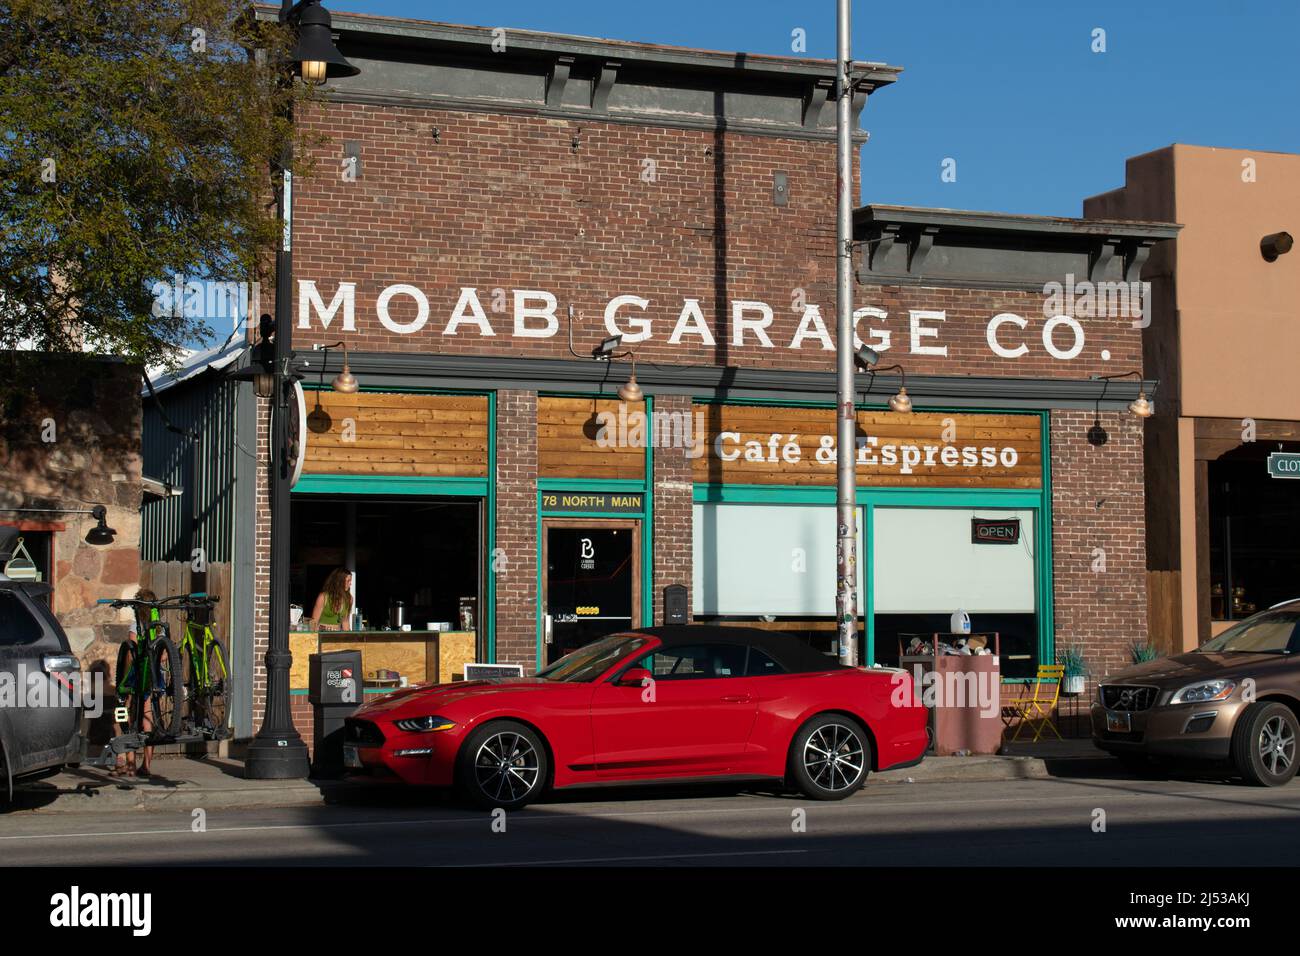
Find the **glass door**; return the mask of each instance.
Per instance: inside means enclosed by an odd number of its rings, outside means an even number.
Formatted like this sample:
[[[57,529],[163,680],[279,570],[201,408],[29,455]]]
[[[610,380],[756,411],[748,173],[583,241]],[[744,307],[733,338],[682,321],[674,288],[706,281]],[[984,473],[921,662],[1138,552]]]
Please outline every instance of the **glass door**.
[[[639,626],[641,617],[640,570],[640,522],[635,520],[569,519],[544,519],[542,532],[543,666],[602,636]]]

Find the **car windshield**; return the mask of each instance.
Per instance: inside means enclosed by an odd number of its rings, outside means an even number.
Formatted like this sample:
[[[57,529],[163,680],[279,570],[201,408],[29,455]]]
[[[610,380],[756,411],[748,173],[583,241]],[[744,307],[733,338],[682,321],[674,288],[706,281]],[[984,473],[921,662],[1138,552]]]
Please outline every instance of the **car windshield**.
[[[570,653],[536,675],[547,680],[566,682],[591,682],[628,654],[644,646],[647,642],[645,638],[637,635],[613,635],[596,641]]]
[[[1300,635],[1297,626],[1300,621],[1300,609],[1266,611],[1241,622],[1197,649],[1203,653],[1226,652],[1287,654],[1296,652]]]

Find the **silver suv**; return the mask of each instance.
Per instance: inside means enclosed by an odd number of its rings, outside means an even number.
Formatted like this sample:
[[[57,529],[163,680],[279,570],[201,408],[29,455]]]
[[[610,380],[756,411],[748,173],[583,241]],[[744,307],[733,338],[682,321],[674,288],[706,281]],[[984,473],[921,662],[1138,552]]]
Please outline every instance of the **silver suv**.
[[[10,580],[0,572],[0,796],[12,796],[14,782],[21,777],[57,769],[80,761],[82,753],[81,706],[79,689],[80,663],[70,650],[66,634],[42,598],[50,589],[50,585]],[[0,527],[0,567],[11,558],[18,534],[17,529]]]

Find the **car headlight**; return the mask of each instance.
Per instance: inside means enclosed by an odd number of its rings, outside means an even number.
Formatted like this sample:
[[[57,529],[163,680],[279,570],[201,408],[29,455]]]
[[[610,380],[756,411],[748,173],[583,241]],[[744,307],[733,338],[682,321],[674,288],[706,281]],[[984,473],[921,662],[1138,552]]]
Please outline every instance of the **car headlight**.
[[[427,732],[448,730],[455,726],[455,722],[439,716],[427,716],[423,717],[401,719],[394,722],[396,727],[406,732]]]
[[[1237,684],[1233,680],[1219,679],[1195,683],[1184,687],[1177,691],[1169,701],[1169,705],[1188,703],[1194,703],[1225,700],[1231,695]]]

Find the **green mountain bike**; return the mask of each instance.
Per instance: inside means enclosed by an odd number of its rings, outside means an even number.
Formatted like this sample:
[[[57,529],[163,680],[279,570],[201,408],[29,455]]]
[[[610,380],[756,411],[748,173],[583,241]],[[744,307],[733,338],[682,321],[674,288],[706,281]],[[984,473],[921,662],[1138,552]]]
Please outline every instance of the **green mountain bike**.
[[[121,702],[117,718],[128,734],[156,738],[173,738],[180,735],[182,712],[181,662],[180,653],[170,638],[168,626],[161,618],[161,612],[175,606],[171,598],[149,602],[130,599],[101,599],[96,603],[132,609],[136,622],[135,637],[120,644],[115,675],[117,699]]]
[[[187,708],[185,721],[190,731],[211,739],[224,739],[228,734],[228,721],[231,680],[224,649],[215,636],[208,621],[217,599],[204,593],[193,593],[181,608],[187,616],[179,647],[184,663],[184,683]]]

